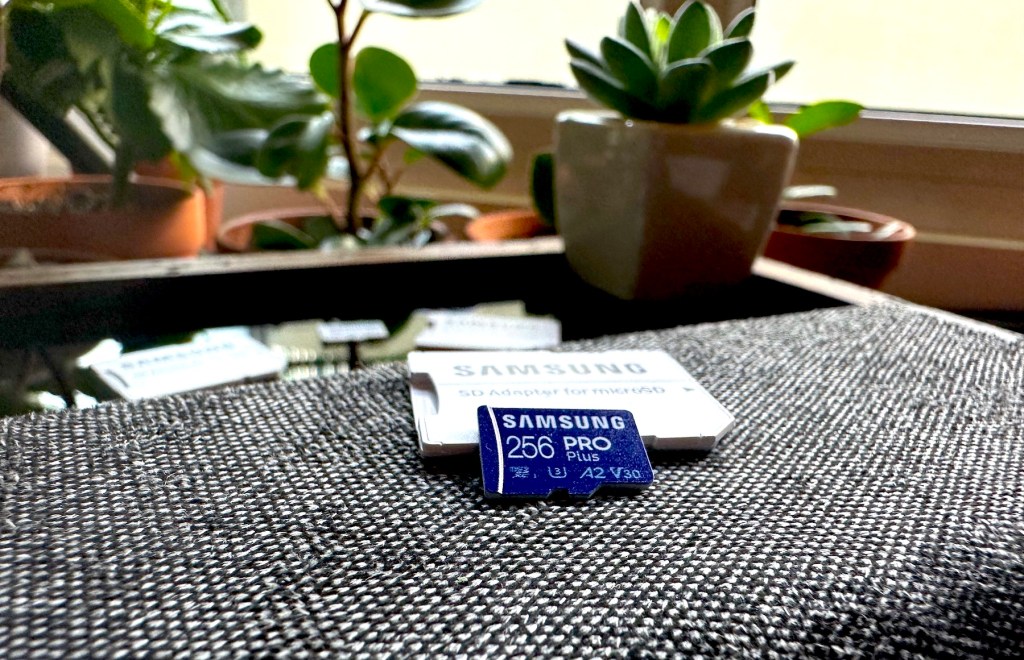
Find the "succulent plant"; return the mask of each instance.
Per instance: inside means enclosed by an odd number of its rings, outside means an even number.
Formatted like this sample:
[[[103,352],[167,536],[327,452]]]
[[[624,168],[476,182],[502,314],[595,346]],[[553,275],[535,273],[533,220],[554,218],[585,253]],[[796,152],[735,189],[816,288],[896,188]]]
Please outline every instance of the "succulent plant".
[[[593,99],[629,118],[684,124],[715,122],[745,110],[761,98],[768,88],[784,76],[794,64],[790,60],[764,69],[749,70],[753,49],[749,36],[754,24],[754,8],[742,12],[725,29],[713,8],[698,0],[687,1],[673,16],[658,10],[645,10],[634,0],[628,5],[616,35],[602,38],[599,52],[593,52],[571,40],[566,41],[572,71],[581,88]]]

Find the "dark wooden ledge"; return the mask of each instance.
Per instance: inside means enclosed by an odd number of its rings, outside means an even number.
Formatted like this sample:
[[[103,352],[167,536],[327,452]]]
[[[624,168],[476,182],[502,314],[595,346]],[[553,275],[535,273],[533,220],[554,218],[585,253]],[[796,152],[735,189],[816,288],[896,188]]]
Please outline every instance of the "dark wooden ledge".
[[[204,256],[199,258],[95,263],[0,270],[0,347],[65,344],[113,336],[127,338],[188,331],[209,327],[260,324],[312,318],[379,318],[398,322],[416,308],[466,306],[485,301],[524,300],[531,312],[556,315],[563,320],[566,339],[631,330],[778,313],[873,300],[875,293],[767,260],[759,260],[752,278],[739,286],[665,303],[628,303],[609,297],[580,282],[568,266],[559,237],[491,244],[458,243],[433,245],[420,249],[393,248],[353,254],[304,252]]]

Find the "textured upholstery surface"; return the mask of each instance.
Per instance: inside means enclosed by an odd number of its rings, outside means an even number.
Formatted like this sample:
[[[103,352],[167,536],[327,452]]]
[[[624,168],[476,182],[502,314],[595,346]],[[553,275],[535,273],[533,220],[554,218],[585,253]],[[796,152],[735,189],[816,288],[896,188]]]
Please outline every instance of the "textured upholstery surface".
[[[418,457],[404,365],[386,365],[343,377],[240,387],[55,415],[0,420],[0,656],[184,654],[424,654],[608,656],[667,655],[892,655],[1021,656],[1024,631],[1024,346],[898,305],[832,310],[615,337],[567,345],[565,349],[662,348],[673,354],[738,417],[738,426],[708,457],[654,455],[655,484],[642,495],[512,504],[485,502],[472,462],[427,465]]]

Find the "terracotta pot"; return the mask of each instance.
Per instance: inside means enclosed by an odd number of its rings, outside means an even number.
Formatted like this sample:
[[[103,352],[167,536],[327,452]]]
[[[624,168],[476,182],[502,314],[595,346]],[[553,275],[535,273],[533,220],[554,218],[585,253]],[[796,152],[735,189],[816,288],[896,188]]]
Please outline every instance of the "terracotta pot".
[[[64,210],[57,199],[85,200],[102,199],[110,190],[111,178],[106,176],[78,176],[64,179],[43,179],[31,178],[0,180],[0,250],[11,251],[23,247],[46,259],[48,254],[66,260],[93,260],[195,256],[205,242],[204,199],[182,184],[160,179],[137,178],[131,186],[128,202],[123,208],[75,211]],[[17,210],[10,208],[14,205],[44,204],[49,208]]]
[[[217,247],[219,251],[229,253],[244,253],[253,251],[250,245],[254,225],[271,220],[279,221],[301,229],[305,222],[311,218],[330,216],[330,211],[325,207],[305,206],[299,207],[266,209],[237,216],[222,223],[217,235]],[[430,227],[432,234],[431,241],[446,242],[459,240],[442,220],[435,220]],[[366,227],[372,224],[371,210],[369,206],[364,212],[363,222]]]
[[[466,237],[473,241],[487,242],[529,238],[554,232],[553,228],[543,222],[535,211],[526,209],[510,209],[482,214],[468,223],[465,229]]]
[[[216,236],[216,244],[219,251],[229,253],[242,253],[252,251],[250,245],[254,225],[258,223],[273,220],[278,220],[299,227],[306,218],[317,216],[324,216],[330,213],[326,207],[302,207],[267,209],[241,215],[222,222]]]
[[[879,288],[885,280],[897,267],[916,234],[914,227],[904,221],[868,211],[812,202],[784,202],[781,207],[785,210],[834,214],[844,220],[867,222],[876,229],[871,232],[836,233],[807,233],[792,225],[776,225],[763,252],[765,256],[803,268],[873,288]],[[878,229],[886,228],[880,235]]]
[[[215,180],[210,182],[208,191],[199,187],[195,188],[196,194],[204,195],[204,201],[206,232],[206,239],[203,247],[211,251],[216,248],[216,236],[223,217],[225,193],[225,184],[221,181]],[[134,170],[139,175],[152,178],[162,178],[180,181],[181,177],[176,167],[168,159],[157,162],[145,161],[136,164]]]
[[[770,232],[781,192],[792,171],[797,147],[797,135],[787,127],[730,121],[712,125],[676,125],[624,119],[610,112],[577,111],[560,114],[556,126],[556,204],[559,232],[564,239],[567,259],[584,281],[623,299],[666,299],[695,290],[736,283],[748,277],[753,263]]]

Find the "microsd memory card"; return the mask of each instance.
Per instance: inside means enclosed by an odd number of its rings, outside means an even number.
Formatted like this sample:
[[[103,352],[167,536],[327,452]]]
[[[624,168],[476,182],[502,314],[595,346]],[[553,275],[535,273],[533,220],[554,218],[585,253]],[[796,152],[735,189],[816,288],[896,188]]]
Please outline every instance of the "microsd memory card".
[[[622,410],[503,408],[480,406],[478,410],[481,462],[485,495],[492,497],[527,497],[544,498],[563,490],[570,496],[589,497],[602,488],[641,490],[653,482],[653,471],[632,413]]]

